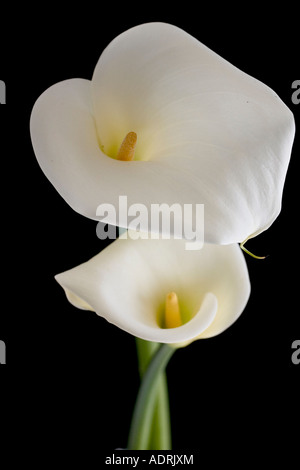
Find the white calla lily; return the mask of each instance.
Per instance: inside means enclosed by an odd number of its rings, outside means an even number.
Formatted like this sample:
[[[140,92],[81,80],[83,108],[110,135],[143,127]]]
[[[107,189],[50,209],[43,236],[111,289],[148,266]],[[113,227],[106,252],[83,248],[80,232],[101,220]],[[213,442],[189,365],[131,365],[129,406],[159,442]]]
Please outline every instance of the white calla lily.
[[[203,249],[195,252],[185,251],[184,240],[134,240],[130,238],[126,240],[118,239],[89,261],[54,277],[63,288],[69,301],[78,308],[92,310],[120,328],[139,338],[155,342],[185,345],[194,340],[218,335],[235,322],[244,309],[250,293],[250,285],[247,268],[241,249],[235,244],[226,246],[205,244]],[[164,319],[166,314],[172,315],[174,297],[178,297],[181,319],[181,324],[172,322],[174,327],[166,327]],[[167,305],[166,296],[170,299],[172,305]]]
[[[280,212],[283,187],[294,137],[294,121],[292,113],[270,88],[235,67],[179,28],[165,23],[148,23],[130,29],[113,40],[103,52],[97,64],[91,81],[80,79],[71,79],[53,85],[40,96],[33,108],[30,125],[33,147],[40,166],[57,190],[73,209],[90,218],[97,220],[96,209],[101,203],[111,203],[118,210],[118,195],[127,195],[129,205],[141,203],[150,209],[150,204],[205,204],[205,242],[221,244],[240,243],[268,228]],[[117,161],[118,150],[124,138],[130,131],[137,134],[134,161]],[[141,225],[141,230],[150,231],[151,227]],[[107,219],[108,223],[122,225],[117,221]]]

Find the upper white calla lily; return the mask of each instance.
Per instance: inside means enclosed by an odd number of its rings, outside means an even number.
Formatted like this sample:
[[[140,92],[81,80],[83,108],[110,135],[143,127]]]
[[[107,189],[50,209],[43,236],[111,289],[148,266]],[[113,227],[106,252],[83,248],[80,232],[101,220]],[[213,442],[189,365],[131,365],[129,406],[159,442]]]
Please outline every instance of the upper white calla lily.
[[[270,88],[236,68],[181,29],[165,23],[149,23],[132,28],[114,39],[104,51],[97,64],[91,81],[80,79],[67,80],[56,84],[44,92],[34,105],[30,124],[33,147],[40,166],[64,199],[79,213],[96,220],[96,208],[103,203],[111,203],[118,209],[118,195],[127,195],[129,205],[136,203],[144,204],[149,208],[151,203],[205,204],[205,240],[210,243],[227,244],[244,241],[268,228],[280,212],[283,187],[295,132],[293,114]],[[117,161],[116,156],[124,137],[131,131],[138,134],[134,161]],[[147,225],[140,230],[152,230]]]
[[[250,284],[246,264],[240,248],[235,244],[226,246],[205,244],[202,250],[194,252],[185,250],[184,240],[134,240],[130,239],[124,240],[118,239],[89,261],[56,276],[56,280],[65,290],[68,300],[78,308],[92,310],[112,323],[135,336],[146,340],[163,343],[172,343],[184,345],[198,338],[206,338],[220,334],[236,320],[245,308],[250,292]],[[177,293],[182,321],[181,327],[164,328],[165,300],[168,293]]]

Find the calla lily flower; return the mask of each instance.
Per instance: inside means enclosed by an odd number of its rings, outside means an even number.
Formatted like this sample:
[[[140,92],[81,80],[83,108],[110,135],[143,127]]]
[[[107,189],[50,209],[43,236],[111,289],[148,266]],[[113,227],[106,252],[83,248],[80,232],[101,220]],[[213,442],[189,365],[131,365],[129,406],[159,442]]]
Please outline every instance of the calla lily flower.
[[[70,303],[81,309],[91,310],[123,330],[137,337],[150,341],[173,344],[183,346],[196,339],[212,337],[221,333],[236,321],[246,306],[250,292],[250,285],[247,268],[242,252],[238,245],[221,245],[205,244],[201,250],[194,252],[185,250],[184,240],[163,240],[125,239],[121,237],[115,241],[90,260],[74,268],[55,276],[56,280],[63,288]]]
[[[283,187],[295,133],[293,114],[270,88],[235,67],[178,27],[163,23],[146,23],[128,30],[113,40],[100,56],[91,81],[84,79],[69,79],[53,85],[39,97],[32,111],[30,126],[33,147],[41,168],[60,194],[74,210],[92,219],[98,220],[97,207],[103,203],[113,204],[118,211],[118,195],[127,195],[129,205],[137,203],[143,204],[150,209],[150,204],[205,204],[205,242],[220,244],[241,243],[268,228],[280,213]],[[105,222],[127,228],[119,221],[108,218]],[[151,231],[151,227],[141,226],[142,231]]]

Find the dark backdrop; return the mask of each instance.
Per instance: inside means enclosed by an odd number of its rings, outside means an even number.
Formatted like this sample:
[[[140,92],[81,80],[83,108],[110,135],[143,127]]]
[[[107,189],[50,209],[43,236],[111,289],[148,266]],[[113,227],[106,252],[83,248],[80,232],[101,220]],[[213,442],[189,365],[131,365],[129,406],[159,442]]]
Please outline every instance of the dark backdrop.
[[[244,9],[192,7],[188,4],[164,8],[156,4],[123,5],[82,2],[67,8],[50,4],[30,10],[28,6],[7,11],[2,17],[0,71],[0,78],[6,82],[8,104],[0,107],[1,130],[2,256],[0,336],[7,346],[7,368],[1,368],[3,400],[9,411],[12,436],[30,437],[31,445],[26,447],[27,456],[34,457],[36,446],[46,446],[44,455],[54,457],[61,447],[73,456],[84,450],[85,455],[108,453],[116,447],[125,447],[132,409],[139,383],[138,379],[134,338],[91,313],[78,310],[69,304],[53,276],[88,259],[105,246],[95,235],[96,223],[73,212],[48,181],[38,166],[31,145],[29,130],[29,117],[34,102],[47,87],[61,80],[77,77],[89,79],[101,52],[115,36],[132,26],[148,21],[165,21],[179,26],[238,67],[273,88],[294,113],[297,125],[300,107],[292,102],[292,82],[299,78],[297,34],[297,13],[286,5],[267,11],[256,5]],[[197,449],[204,453],[212,442],[216,453],[225,444],[224,455],[232,456],[241,444],[255,455],[258,447],[264,448],[267,440],[280,447],[281,438],[287,435],[291,443],[294,433],[290,425],[298,422],[296,398],[299,391],[300,366],[291,363],[292,341],[300,338],[298,298],[299,294],[298,262],[299,140],[297,135],[286,181],[281,214],[271,228],[248,244],[250,251],[270,255],[264,262],[247,257],[252,293],[245,311],[237,322],[223,334],[212,339],[196,342],[175,354],[168,366],[174,449]]]

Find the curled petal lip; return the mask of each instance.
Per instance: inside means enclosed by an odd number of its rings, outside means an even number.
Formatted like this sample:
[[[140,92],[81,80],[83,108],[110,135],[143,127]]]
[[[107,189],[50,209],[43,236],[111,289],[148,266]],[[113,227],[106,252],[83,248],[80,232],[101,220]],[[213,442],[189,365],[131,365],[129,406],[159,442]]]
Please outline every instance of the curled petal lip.
[[[167,329],[142,323],[138,323],[130,324],[126,318],[122,319],[119,319],[118,323],[113,323],[118,327],[131,334],[142,339],[162,343],[177,344],[186,343],[193,340],[205,331],[213,321],[216,315],[218,302],[216,296],[211,293],[207,293],[204,298],[197,314],[188,322],[183,325],[176,328]],[[97,310],[97,307],[94,308],[85,301],[76,296],[73,292],[64,287],[64,283],[58,274],[56,279],[62,286],[65,290],[68,299],[75,307],[85,310]],[[109,316],[106,320],[111,321]]]
[[[32,112],[30,126],[34,150],[43,171],[67,202],[78,212],[95,220],[97,205],[110,202],[118,208],[118,195],[128,195],[128,204],[141,203],[149,208],[151,203],[173,203],[205,204],[205,241],[212,243],[227,244],[240,242],[268,228],[280,212],[283,187],[292,147],[295,130],[293,114],[270,88],[239,70],[195,39],[177,27],[163,23],[150,23],[135,27],[118,36],[103,52],[97,64],[91,81],[78,79],[67,80],[51,87],[36,102]],[[145,161],[119,162],[107,157],[103,152],[115,154],[125,135],[132,130],[138,134],[137,158]]]
[[[54,277],[63,288],[70,302],[78,308],[92,310],[113,324],[137,337],[152,341],[178,344],[219,334],[235,322],[246,306],[250,292],[250,284],[246,264],[240,248],[236,245],[218,246],[205,244],[202,249],[194,253],[184,250],[184,240],[124,240],[118,239],[91,260]],[[157,321],[157,314],[163,299],[169,291],[175,291],[190,313],[190,321],[179,327],[171,329],[160,328]]]

